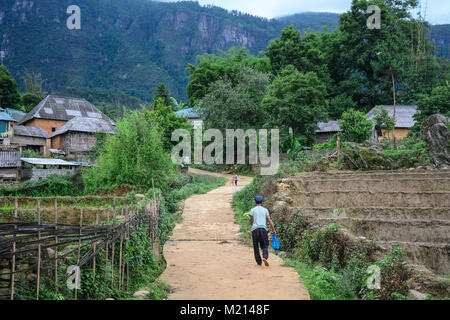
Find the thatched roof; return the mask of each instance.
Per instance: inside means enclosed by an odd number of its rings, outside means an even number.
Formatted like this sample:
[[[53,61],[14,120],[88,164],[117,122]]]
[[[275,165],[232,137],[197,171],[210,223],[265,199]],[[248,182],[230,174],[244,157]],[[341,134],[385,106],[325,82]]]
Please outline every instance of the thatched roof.
[[[325,123],[323,122],[319,122],[317,125],[319,129],[316,130],[316,133],[329,133],[338,132],[342,131],[337,121],[330,121]]]
[[[66,123],[55,132],[51,137],[53,137],[69,132],[74,132],[95,133],[105,133],[114,134],[115,132],[113,125],[109,122],[102,119],[88,118],[81,117],[77,117],[72,119]]]
[[[23,126],[19,125],[13,127],[14,133],[14,135],[19,136],[35,137],[40,138],[48,138],[47,134],[43,129],[39,127],[29,126]]]
[[[115,122],[86,100],[84,99],[65,97],[49,95],[43,100],[21,120],[20,124],[23,124],[35,118],[44,119],[68,121],[76,117],[81,117],[98,119],[102,119],[113,124]]]
[[[396,128],[409,128],[413,127],[416,121],[414,119],[414,115],[419,112],[416,105],[400,105],[396,107]],[[381,106],[376,106],[366,114],[367,119],[373,120],[375,116],[375,110],[381,109]],[[394,113],[394,106],[389,105],[387,106],[383,106],[388,112],[390,117],[393,117]]]

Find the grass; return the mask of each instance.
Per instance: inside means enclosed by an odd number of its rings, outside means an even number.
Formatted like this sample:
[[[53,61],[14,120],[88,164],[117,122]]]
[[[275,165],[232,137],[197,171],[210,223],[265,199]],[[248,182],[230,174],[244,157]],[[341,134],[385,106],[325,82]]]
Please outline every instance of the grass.
[[[309,265],[300,261],[287,258],[284,259],[286,265],[294,268],[298,273],[301,279],[308,291],[312,300],[353,300],[357,298],[350,294],[341,286],[342,276],[320,266]]]

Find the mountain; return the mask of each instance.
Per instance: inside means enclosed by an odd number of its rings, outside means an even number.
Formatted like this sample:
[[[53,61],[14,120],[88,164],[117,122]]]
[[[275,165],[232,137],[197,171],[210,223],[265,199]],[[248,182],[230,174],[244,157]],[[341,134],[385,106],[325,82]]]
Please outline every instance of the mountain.
[[[443,25],[435,25],[431,27],[431,33],[430,35],[431,39],[434,43],[437,48],[437,56],[440,57],[445,57],[450,58],[450,24],[445,24]]]
[[[319,12],[306,12],[304,13],[297,13],[297,14],[278,17],[277,20],[282,22],[288,25],[294,25],[297,30],[309,30],[318,32],[323,31],[323,27],[327,25],[328,31],[332,31],[337,29],[339,24],[339,14],[335,13]]]
[[[337,26],[338,15],[327,13],[303,13],[271,20],[213,6],[202,6],[192,1],[168,3],[145,0],[79,0],[75,2],[81,9],[81,30],[69,30],[65,24],[68,17],[67,8],[74,3],[72,0],[0,0],[0,49],[4,54],[3,62],[12,73],[22,90],[25,84],[20,78],[27,72],[40,73],[45,82],[45,90],[55,93],[75,95],[89,99],[94,103],[99,101],[136,107],[141,102],[150,100],[157,85],[163,81],[175,98],[186,100],[185,89],[188,77],[184,70],[188,63],[195,63],[197,55],[205,53],[218,53],[233,46],[246,46],[254,55],[267,48],[268,41],[277,37],[286,25],[293,24],[299,29],[322,30],[325,24],[330,31]]]

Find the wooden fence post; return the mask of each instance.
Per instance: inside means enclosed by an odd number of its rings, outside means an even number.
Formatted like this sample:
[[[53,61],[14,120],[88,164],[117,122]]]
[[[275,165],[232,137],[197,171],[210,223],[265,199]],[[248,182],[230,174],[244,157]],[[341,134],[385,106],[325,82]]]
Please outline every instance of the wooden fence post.
[[[11,277],[10,298],[12,300],[14,300],[15,280],[15,263],[16,258],[15,254],[16,248],[16,243],[14,240],[12,247],[12,252],[13,256],[12,256]],[[18,216],[18,199],[16,196],[14,206],[14,229],[18,229],[16,224]],[[14,239],[16,238],[16,234],[14,232]]]
[[[93,260],[93,281],[95,281],[96,271],[96,255],[94,255]],[[96,209],[95,227],[96,231],[99,223],[99,211],[97,210]],[[96,243],[97,239],[95,239],[93,245],[93,251],[95,254],[96,250]],[[95,232],[95,237],[97,236],[97,232]]]
[[[40,280],[40,272],[41,256],[40,229],[40,223],[41,225],[40,216],[40,199],[38,199],[37,202],[37,218],[38,238],[38,247],[37,266],[37,277],[36,296],[36,300],[39,300]]]
[[[114,284],[114,264],[115,246],[115,241],[113,240],[112,243],[112,248],[111,267],[111,288],[113,288]],[[116,216],[116,197],[114,194],[113,217],[113,239],[114,239],[115,234]]]
[[[77,261],[77,266],[78,266],[80,261],[81,247],[81,237],[82,233],[83,217],[83,209],[81,209],[80,213],[80,217],[79,234],[78,244]],[[81,270],[77,269],[78,274],[75,275],[77,275],[76,280],[78,283],[78,278],[80,275],[80,271]],[[75,300],[77,300],[77,286],[75,286]]]
[[[58,286],[57,287],[58,280],[58,237],[57,233],[58,227],[57,225],[58,221],[58,209],[57,198],[55,198],[54,201],[54,214],[55,234],[55,254],[54,259],[55,257],[54,267],[55,273],[54,277],[55,281],[55,286],[57,290]]]

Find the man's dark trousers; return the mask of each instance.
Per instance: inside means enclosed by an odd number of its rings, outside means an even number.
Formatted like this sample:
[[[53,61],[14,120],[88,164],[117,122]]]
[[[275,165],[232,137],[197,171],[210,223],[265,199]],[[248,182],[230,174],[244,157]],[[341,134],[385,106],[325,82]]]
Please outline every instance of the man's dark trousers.
[[[254,252],[255,259],[258,265],[262,265],[262,260],[260,254],[259,247],[262,249],[263,253],[263,257],[268,260],[268,245],[269,247],[268,233],[266,229],[264,228],[258,228],[252,231],[252,238],[253,242]]]

